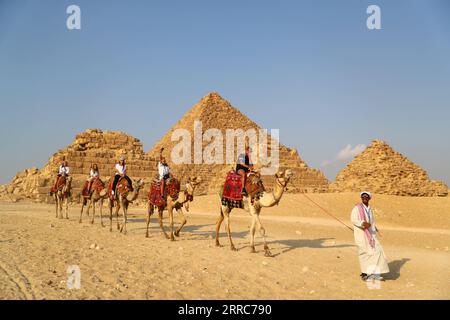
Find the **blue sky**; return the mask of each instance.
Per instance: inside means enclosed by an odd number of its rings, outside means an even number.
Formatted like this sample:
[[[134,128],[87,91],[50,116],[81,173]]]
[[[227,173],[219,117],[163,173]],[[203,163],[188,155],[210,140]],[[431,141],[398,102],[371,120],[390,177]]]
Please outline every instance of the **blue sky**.
[[[0,105],[3,122],[0,128],[3,164],[0,168],[0,184],[9,181],[17,171],[33,166],[42,167],[53,153],[71,143],[76,134],[90,128],[124,131],[142,140],[146,151],[194,104],[209,91],[216,91],[264,128],[280,128],[281,143],[298,149],[302,158],[311,166],[320,169],[331,179],[350,159],[337,155],[344,149],[348,150],[377,138],[382,139],[428,171],[432,178],[450,182],[450,125],[450,2],[442,0],[267,1],[120,1],[50,0],[44,1],[0,0]],[[382,31],[366,29],[366,8],[370,3],[381,7]],[[75,3],[81,7],[81,30],[66,29],[66,7]]]

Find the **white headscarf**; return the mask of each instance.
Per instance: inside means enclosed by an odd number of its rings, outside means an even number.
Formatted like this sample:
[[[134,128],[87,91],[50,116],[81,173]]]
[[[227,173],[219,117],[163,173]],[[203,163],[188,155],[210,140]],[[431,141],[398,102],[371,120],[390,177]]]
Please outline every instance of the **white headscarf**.
[[[367,194],[369,197],[370,200],[372,197],[371,193],[367,191],[364,191],[360,193],[360,197],[362,197],[363,194]]]

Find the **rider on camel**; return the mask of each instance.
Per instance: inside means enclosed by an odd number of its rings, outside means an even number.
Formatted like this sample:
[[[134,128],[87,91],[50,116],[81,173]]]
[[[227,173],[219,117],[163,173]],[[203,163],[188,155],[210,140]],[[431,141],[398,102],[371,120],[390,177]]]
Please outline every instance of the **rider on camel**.
[[[121,156],[118,163],[115,166],[115,174],[112,189],[112,195],[116,194],[115,193],[116,186],[118,182],[121,178],[125,178],[128,182],[130,187],[130,191],[132,191],[132,184],[131,180],[126,174],[126,170],[127,170],[125,162],[125,157]]]
[[[95,179],[99,178],[99,172],[98,165],[94,163],[93,165],[92,163],[90,170],[89,177],[86,181],[85,189],[87,192],[87,194],[90,194],[90,191],[93,183]]]
[[[249,171],[250,172],[253,168],[253,164],[251,164],[250,159],[250,155],[251,149],[247,144],[245,147],[245,153],[239,155],[238,158],[236,168],[236,172],[241,176],[242,184],[242,193],[243,195],[247,195],[247,191],[245,189],[246,178]]]
[[[69,170],[68,163],[66,160],[63,160],[62,164],[60,165],[56,179],[52,189],[51,188],[50,194],[53,194],[51,193],[56,192],[57,185],[60,177],[63,176],[67,177],[69,174],[70,168]]]
[[[164,148],[160,148],[160,159],[158,163],[158,168],[159,180],[161,184],[161,196],[164,197],[164,190],[166,182],[166,180],[170,178],[171,174],[170,173],[170,169],[167,163],[166,159],[162,154]]]

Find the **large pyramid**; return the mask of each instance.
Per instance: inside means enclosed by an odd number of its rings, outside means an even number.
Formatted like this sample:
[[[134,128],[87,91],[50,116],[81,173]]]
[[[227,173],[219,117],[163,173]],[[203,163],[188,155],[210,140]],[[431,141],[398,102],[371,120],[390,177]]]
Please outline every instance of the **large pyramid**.
[[[367,190],[375,193],[406,196],[448,196],[448,188],[443,182],[433,181],[429,179],[427,172],[401,154],[392,149],[387,143],[379,140],[375,140],[368,146],[366,150],[357,156],[343,169],[338,174],[335,182],[330,185],[330,191],[335,191],[339,192],[348,191],[358,191]]]
[[[213,92],[208,94],[204,97],[184,115],[148,153],[153,158],[158,157],[161,147],[165,148],[164,154],[170,165],[174,175],[183,177],[192,176],[201,176],[204,181],[199,189],[199,193],[213,193],[218,191],[225,178],[226,172],[235,166],[230,164],[174,164],[170,159],[171,151],[179,141],[172,141],[172,135],[176,129],[183,129],[189,131],[192,137],[194,136],[194,121],[200,121],[202,125],[202,133],[211,128],[219,129],[225,139],[227,129],[241,129],[245,131],[251,129],[259,130],[260,127],[219,95]],[[294,174],[289,187],[291,192],[324,192],[328,190],[328,182],[324,175],[319,171],[308,167],[295,150],[279,144],[279,161],[280,169],[290,168]],[[273,182],[272,177],[264,177],[265,184],[269,189]],[[268,152],[271,153],[270,146],[271,136],[268,136]],[[202,142],[203,150],[210,142],[203,142]],[[193,143],[192,145],[192,153],[194,152]],[[224,158],[225,160],[225,150],[223,150]]]
[[[17,173],[10,184],[0,187],[0,197],[15,201],[27,198],[39,202],[49,202],[53,200],[48,195],[50,187],[54,180],[59,167],[63,159],[67,160],[71,171],[70,174],[73,178],[73,199],[76,200],[76,195],[80,193],[82,185],[88,176],[91,164],[97,162],[102,180],[108,180],[113,173],[115,164],[120,156],[124,155],[127,160],[128,174],[133,179],[142,178],[148,183],[156,173],[156,162],[143,152],[142,143],[137,139],[122,132],[104,131],[96,129],[89,129],[77,135],[72,144],[51,156],[46,165],[40,170],[33,168]],[[141,193],[140,198],[145,198],[148,184]]]

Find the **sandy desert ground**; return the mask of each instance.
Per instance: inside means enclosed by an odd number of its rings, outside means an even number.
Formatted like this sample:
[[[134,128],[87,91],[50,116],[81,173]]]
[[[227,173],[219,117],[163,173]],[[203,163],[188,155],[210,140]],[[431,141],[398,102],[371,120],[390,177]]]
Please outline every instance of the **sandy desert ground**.
[[[120,234],[116,229],[101,228],[98,217],[92,226],[85,217],[83,224],[78,223],[79,205],[71,206],[69,220],[54,218],[54,206],[41,204],[0,202],[0,299],[450,299],[450,198],[415,198],[375,195],[372,204],[375,209],[378,225],[383,233],[382,243],[389,259],[391,272],[379,289],[370,289],[359,278],[359,268],[352,232],[329,217],[302,195],[286,194],[278,207],[262,210],[262,222],[266,229],[273,257],[264,257],[261,238],[257,238],[257,254],[250,253],[248,233],[250,219],[243,210],[233,211],[231,225],[237,252],[231,252],[223,226],[221,232],[222,248],[215,247],[213,238],[219,198],[213,195],[196,197],[187,216],[188,222],[180,237],[174,242],[165,239],[160,232],[156,217],[152,218],[150,238],[144,238],[146,213],[143,207],[131,206],[127,235]],[[337,194],[309,194],[311,198],[349,224],[349,212],[358,199],[357,193]],[[81,289],[67,289],[67,267],[75,264],[81,269]]]

